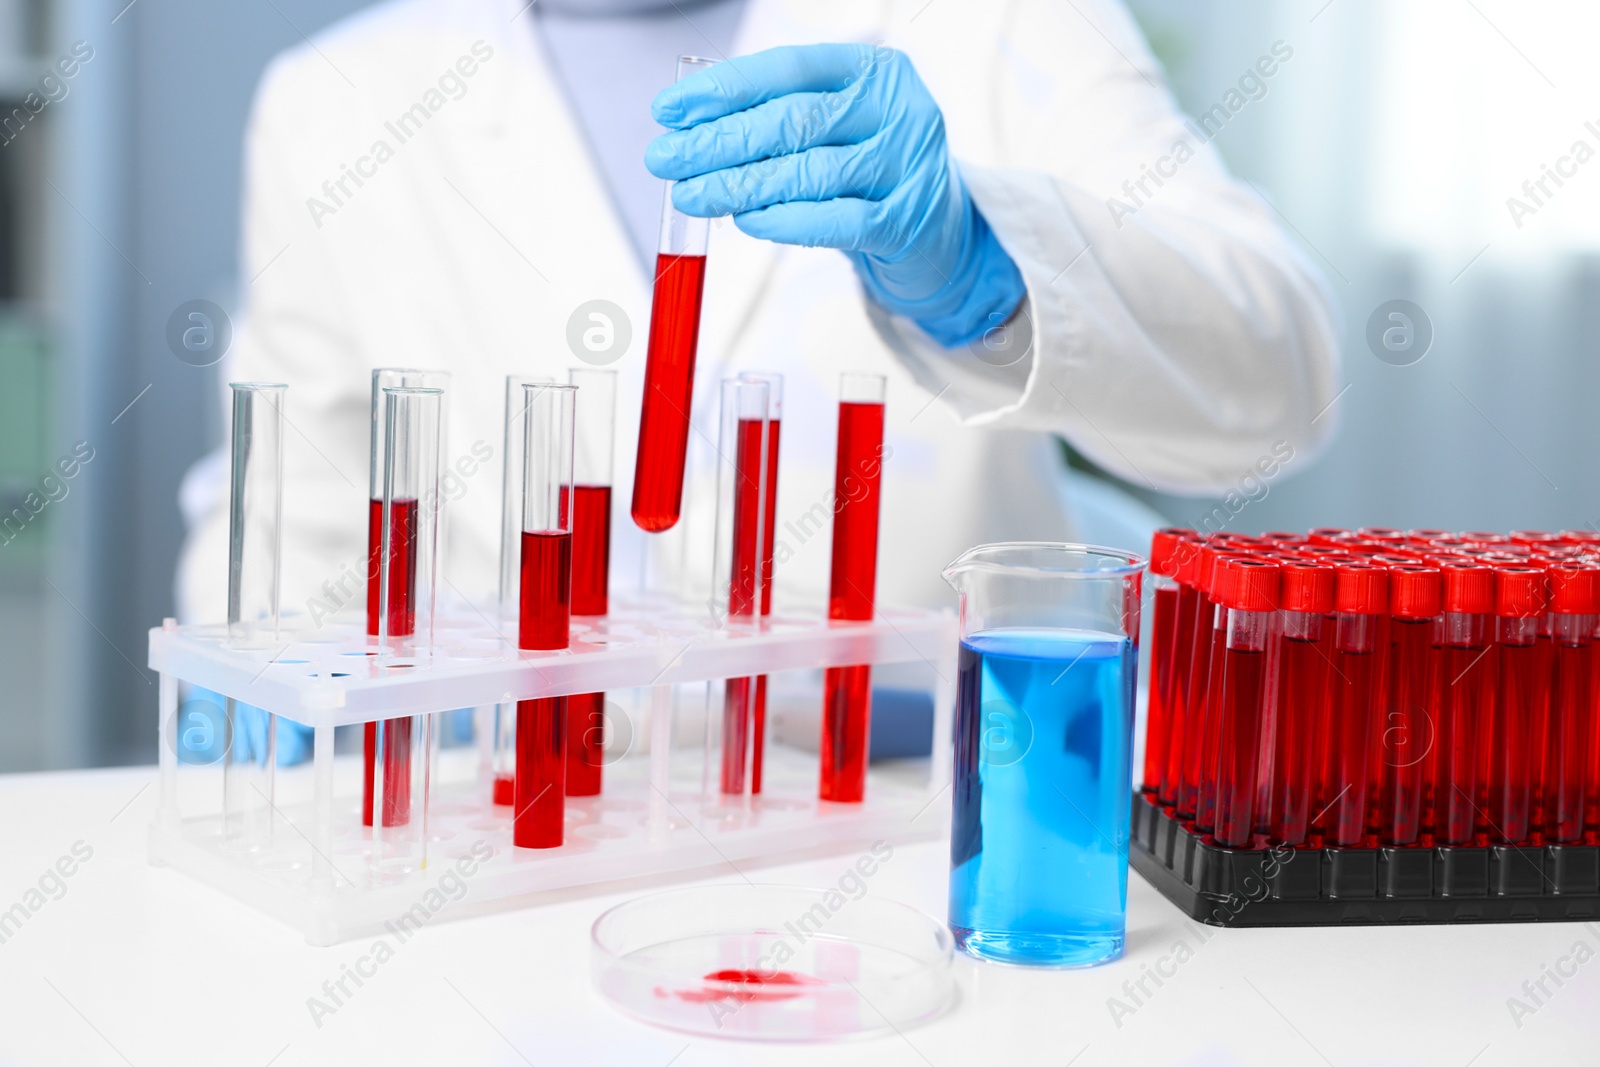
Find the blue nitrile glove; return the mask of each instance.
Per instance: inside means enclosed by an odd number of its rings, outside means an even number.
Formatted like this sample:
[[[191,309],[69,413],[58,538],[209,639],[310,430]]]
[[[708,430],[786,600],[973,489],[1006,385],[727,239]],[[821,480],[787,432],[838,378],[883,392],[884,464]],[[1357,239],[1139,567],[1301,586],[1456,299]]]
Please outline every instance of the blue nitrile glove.
[[[686,214],[703,217],[732,215],[738,228],[755,237],[791,244],[837,248],[849,255],[871,298],[890,311],[909,318],[947,349],[973,342],[1008,319],[1027,295],[1021,274],[966,191],[947,149],[942,113],[904,53],[856,43],[780,47],[728,60],[667,87],[653,100],[653,116],[669,130],[647,148],[646,165],[657,177],[676,180],[673,203]]]
[[[225,697],[200,687],[192,687],[180,708],[176,742],[180,762],[208,764],[221,762],[231,741],[238,758],[259,762],[265,755],[267,713],[250,705],[237,704],[233,738],[228,738],[225,723]],[[310,727],[279,717],[276,721],[276,763],[280,766],[298,765],[310,758],[313,732]]]

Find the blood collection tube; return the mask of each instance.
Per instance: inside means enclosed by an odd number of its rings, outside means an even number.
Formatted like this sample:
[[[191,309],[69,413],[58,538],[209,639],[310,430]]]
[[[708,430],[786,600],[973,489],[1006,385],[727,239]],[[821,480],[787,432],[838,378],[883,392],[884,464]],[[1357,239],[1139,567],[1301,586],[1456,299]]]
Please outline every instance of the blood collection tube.
[[[1148,689],[1143,768],[1141,791],[1152,798],[1158,791],[1169,744],[1179,589],[1177,578],[1177,547],[1184,537],[1192,535],[1192,531],[1164,527],[1153,534],[1149,570],[1150,586],[1153,603],[1150,655],[1150,678]]]
[[[631,513],[636,525],[648,532],[663,532],[677,523],[681,509],[710,220],[682,214],[672,203],[672,181],[664,185],[659,251],[657,257]],[[682,55],[677,62],[678,81],[715,65],[711,60]]]
[[[763,566],[772,532],[766,524],[765,488],[770,469],[768,462],[770,386],[766,380],[739,378],[722,382],[716,538],[715,588],[729,627],[748,627],[759,621],[768,570]],[[725,795],[750,795],[754,793],[754,731],[755,679],[731,678],[725,681],[722,715],[707,715],[707,770],[716,767],[718,790]]]
[[[578,367],[569,371],[569,383],[576,387],[573,502],[572,509],[572,614],[583,616],[607,615],[615,416],[616,371]],[[591,693],[568,696],[566,794],[570,796],[598,795],[602,788],[605,694]]]
[[[438,388],[385,387],[383,465],[379,550],[378,664],[385,669],[410,669],[426,663],[432,652],[439,557],[441,453],[445,394]],[[426,866],[428,796],[432,715],[424,714],[394,717],[372,725],[372,865],[381,871],[411,871]]]
[[[1177,585],[1176,623],[1172,654],[1173,658],[1168,733],[1170,740],[1163,755],[1157,797],[1158,803],[1166,807],[1175,807],[1180,784],[1184,741],[1188,717],[1189,683],[1194,657],[1193,646],[1204,608],[1204,599],[1198,587],[1198,575],[1201,540],[1197,535],[1179,541],[1174,551]]]
[[[546,383],[552,380],[546,376],[513,375],[505,377],[504,413],[502,443],[502,496],[498,596],[499,615],[502,625],[516,626],[519,618],[521,545],[523,517],[523,454],[526,429],[526,398],[523,386],[532,383]],[[513,803],[516,753],[516,701],[506,700],[494,706],[489,762],[490,793],[492,804],[510,807]]]
[[[1218,644],[1218,623],[1225,640],[1225,615],[1219,612],[1214,595],[1213,586],[1217,560],[1224,553],[1220,547],[1209,542],[1200,549],[1195,570],[1197,586],[1199,591],[1194,636],[1190,650],[1190,667],[1183,741],[1181,747],[1176,812],[1179,818],[1193,820],[1198,813],[1208,706],[1211,684],[1210,671],[1214,646]]]
[[[1227,626],[1227,609],[1224,599],[1231,572],[1222,564],[1233,557],[1227,549],[1219,549],[1212,567],[1210,593],[1213,604],[1212,623],[1209,633],[1205,685],[1197,723],[1198,741],[1197,750],[1188,758],[1194,763],[1195,809],[1195,827],[1203,833],[1210,833],[1215,826],[1216,771],[1220,738],[1219,724],[1222,707]]]
[[[1308,843],[1312,800],[1316,794],[1318,739],[1328,730],[1333,627],[1328,618],[1333,608],[1334,570],[1320,562],[1299,561],[1282,564],[1279,596],[1281,632],[1277,678],[1278,714],[1271,779],[1273,796],[1268,834],[1275,843],[1301,847]]]
[[[1221,705],[1217,718],[1219,739],[1216,778],[1215,840],[1227,848],[1248,846],[1255,828],[1258,752],[1270,695],[1266,651],[1279,596],[1280,571],[1277,562],[1231,557],[1220,564],[1227,573],[1221,585],[1221,602],[1227,613]]]
[[[1547,577],[1542,567],[1504,564],[1496,569],[1496,647],[1498,682],[1488,749],[1488,801],[1485,811],[1489,839],[1493,844],[1518,845],[1530,841],[1534,824],[1534,778],[1539,769],[1541,750],[1539,726],[1543,695],[1548,678],[1543,656],[1548,646],[1538,638],[1548,602]]]
[[[1385,718],[1380,722],[1377,748],[1380,752],[1376,827],[1380,843],[1389,846],[1419,845],[1422,833],[1427,759],[1435,742],[1441,655],[1434,639],[1442,611],[1442,580],[1439,568],[1424,564],[1406,564],[1390,567],[1389,682]]]
[[[834,507],[830,574],[829,619],[869,621],[874,613],[880,506],[879,497],[885,418],[886,379],[880,375],[847,372],[841,375],[835,470]],[[830,668],[825,672],[820,754],[819,799],[837,802],[859,802],[864,799],[869,743],[871,667],[861,665]]]
[[[279,639],[280,607],[283,408],[287,386],[279,383],[231,383],[232,415],[228,595],[228,636],[232,647],[261,649],[275,647]],[[275,716],[258,711],[264,730],[259,740],[243,723],[244,706],[227,697],[225,703],[227,749],[223,760],[223,837],[230,847],[253,849],[270,842],[275,778]]]
[[[1369,746],[1373,719],[1380,706],[1388,599],[1388,576],[1384,567],[1350,561],[1335,568],[1332,710],[1321,746],[1322,760],[1316,829],[1321,832],[1325,844],[1336,846],[1359,846],[1364,835],[1368,802]]]
[[[760,616],[771,615],[772,603],[776,509],[778,482],[780,436],[783,399],[783,378],[781,374],[766,372],[741,372],[738,377],[742,380],[765,382],[768,386],[768,415],[765,452],[766,468],[762,490],[763,508],[762,527],[765,532],[761,557],[761,577]],[[751,723],[751,793],[761,793],[765,740],[767,677],[762,675],[754,678]]]
[[[1542,832],[1545,843],[1570,844],[1582,841],[1584,830],[1585,777],[1595,710],[1595,660],[1593,634],[1600,609],[1600,570],[1589,564],[1560,563],[1550,568],[1550,624],[1553,664],[1546,746],[1541,778],[1543,811]]]
[[[576,387],[532,382],[523,386],[526,412],[523,458],[524,492],[520,573],[518,647],[525,650],[559,650],[569,646],[572,584],[573,455]],[[524,848],[553,848],[563,844],[565,787],[567,696],[519,700],[517,714],[513,825],[513,845]]]
[[[368,554],[366,619],[368,636],[375,639],[380,635],[383,593],[380,572],[382,568],[382,543],[385,536],[383,490],[387,433],[385,390],[391,388],[445,389],[450,381],[448,372],[398,368],[377,368],[371,373],[371,425],[370,429]],[[379,723],[369,722],[364,725],[363,825],[373,826],[373,792]],[[402,586],[391,591],[390,601],[399,606],[409,603],[404,586],[406,571],[397,568],[389,571],[392,580]],[[405,524],[413,513],[402,500],[401,507],[390,512],[391,521]],[[400,545],[410,543],[403,525],[393,540]],[[440,424],[438,430],[442,449],[444,418],[441,399]],[[405,619],[396,619],[402,630],[389,626],[391,632],[402,633]],[[401,727],[396,726],[396,745]],[[398,754],[398,748],[391,745],[391,750]]]
[[[1497,662],[1493,654],[1492,625],[1495,593],[1493,569],[1474,562],[1445,562],[1440,565],[1442,584],[1442,613],[1438,633],[1440,672],[1437,726],[1430,790],[1431,824],[1437,844],[1459,846],[1474,843],[1480,799],[1481,732],[1492,704]]]

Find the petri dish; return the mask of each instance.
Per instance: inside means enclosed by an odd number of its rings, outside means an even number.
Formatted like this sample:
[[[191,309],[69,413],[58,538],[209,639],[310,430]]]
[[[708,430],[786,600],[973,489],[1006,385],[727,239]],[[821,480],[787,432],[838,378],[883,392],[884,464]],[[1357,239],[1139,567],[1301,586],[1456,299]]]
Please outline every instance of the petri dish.
[[[600,994],[630,1016],[677,1031],[732,1039],[800,1042],[828,1040],[910,1027],[939,1016],[954,1003],[952,935],[944,925],[908,906],[864,895],[857,898],[838,890],[780,885],[721,885],[671,890],[638,898],[608,910],[597,919],[591,931],[592,978]]]

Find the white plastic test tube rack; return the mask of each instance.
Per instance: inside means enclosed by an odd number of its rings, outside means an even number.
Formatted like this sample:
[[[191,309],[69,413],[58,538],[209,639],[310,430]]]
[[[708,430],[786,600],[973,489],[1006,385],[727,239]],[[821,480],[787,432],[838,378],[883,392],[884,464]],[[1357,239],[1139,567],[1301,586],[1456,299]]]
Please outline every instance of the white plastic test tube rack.
[[[160,803],[150,836],[151,861],[175,867],[298,928],[312,944],[329,944],[394,928],[526,906],[552,891],[671,873],[732,872],[730,865],[938,836],[948,821],[948,801],[938,802],[949,781],[958,631],[953,613],[885,610],[872,622],[829,622],[822,611],[775,613],[761,629],[718,628],[706,610],[614,602],[609,617],[573,619],[571,648],[554,652],[517,651],[513,626],[502,633],[471,611],[442,611],[431,664],[386,668],[359,626],[285,617],[278,646],[247,650],[228,647],[225,627],[164,625],[150,632],[149,666],[160,674]],[[361,754],[334,756],[335,728],[408,714],[436,713],[563,694],[632,691],[649,693],[635,737],[648,736],[647,755],[624,757],[606,766],[602,795],[566,798],[566,843],[555,850],[514,849],[509,807],[494,807],[473,762],[465,775],[435,774],[429,799],[427,868],[397,875],[371,870],[371,829],[361,826]],[[934,750],[927,782],[918,786],[873,775],[861,805],[817,801],[817,758],[769,741],[764,791],[753,799],[712,796],[703,792],[704,747],[698,739],[672,745],[675,693],[682,709],[689,684],[841,665],[928,663],[934,675]],[[270,841],[244,850],[223,835],[217,770],[179,763],[180,691],[203,689],[314,728],[313,757],[308,765],[278,769]],[[475,749],[439,752],[435,762],[476,760]]]

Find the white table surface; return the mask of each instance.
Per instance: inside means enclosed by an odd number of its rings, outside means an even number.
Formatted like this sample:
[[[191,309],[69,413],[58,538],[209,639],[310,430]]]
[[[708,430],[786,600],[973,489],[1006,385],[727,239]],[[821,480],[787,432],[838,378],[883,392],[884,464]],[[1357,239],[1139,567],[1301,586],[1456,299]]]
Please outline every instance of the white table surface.
[[[601,1001],[589,981],[588,930],[601,910],[648,890],[640,886],[485,918],[433,923],[409,940],[334,1014],[314,1023],[306,1001],[369,948],[364,942],[312,949],[297,933],[174,871],[147,865],[144,836],[156,804],[155,768],[0,776],[0,911],[10,908],[79,842],[93,854],[0,950],[0,1064],[165,1065],[625,1064],[655,1067],[727,1064],[1007,1065],[1012,1064],[1444,1064],[1600,1064],[1600,924],[1229,931],[1196,927],[1135,874],[1130,875],[1128,952],[1122,960],[1089,971],[1045,972],[957,961],[960,1002],[946,1017],[902,1034],[828,1045],[777,1046],[687,1037],[632,1021]],[[870,882],[870,891],[943,916],[947,878],[946,843],[901,846]],[[834,882],[853,856],[744,870],[755,881],[821,885]],[[1173,976],[1131,1013],[1114,1020],[1109,997],[1134,1006],[1121,987],[1156,965]],[[1564,986],[1547,977],[1539,1006],[1522,989],[1566,956]],[[1507,1001],[1515,996],[1536,1010],[1514,1017]],[[731,868],[706,881],[741,880]],[[1581,940],[1583,963],[1568,955]]]

